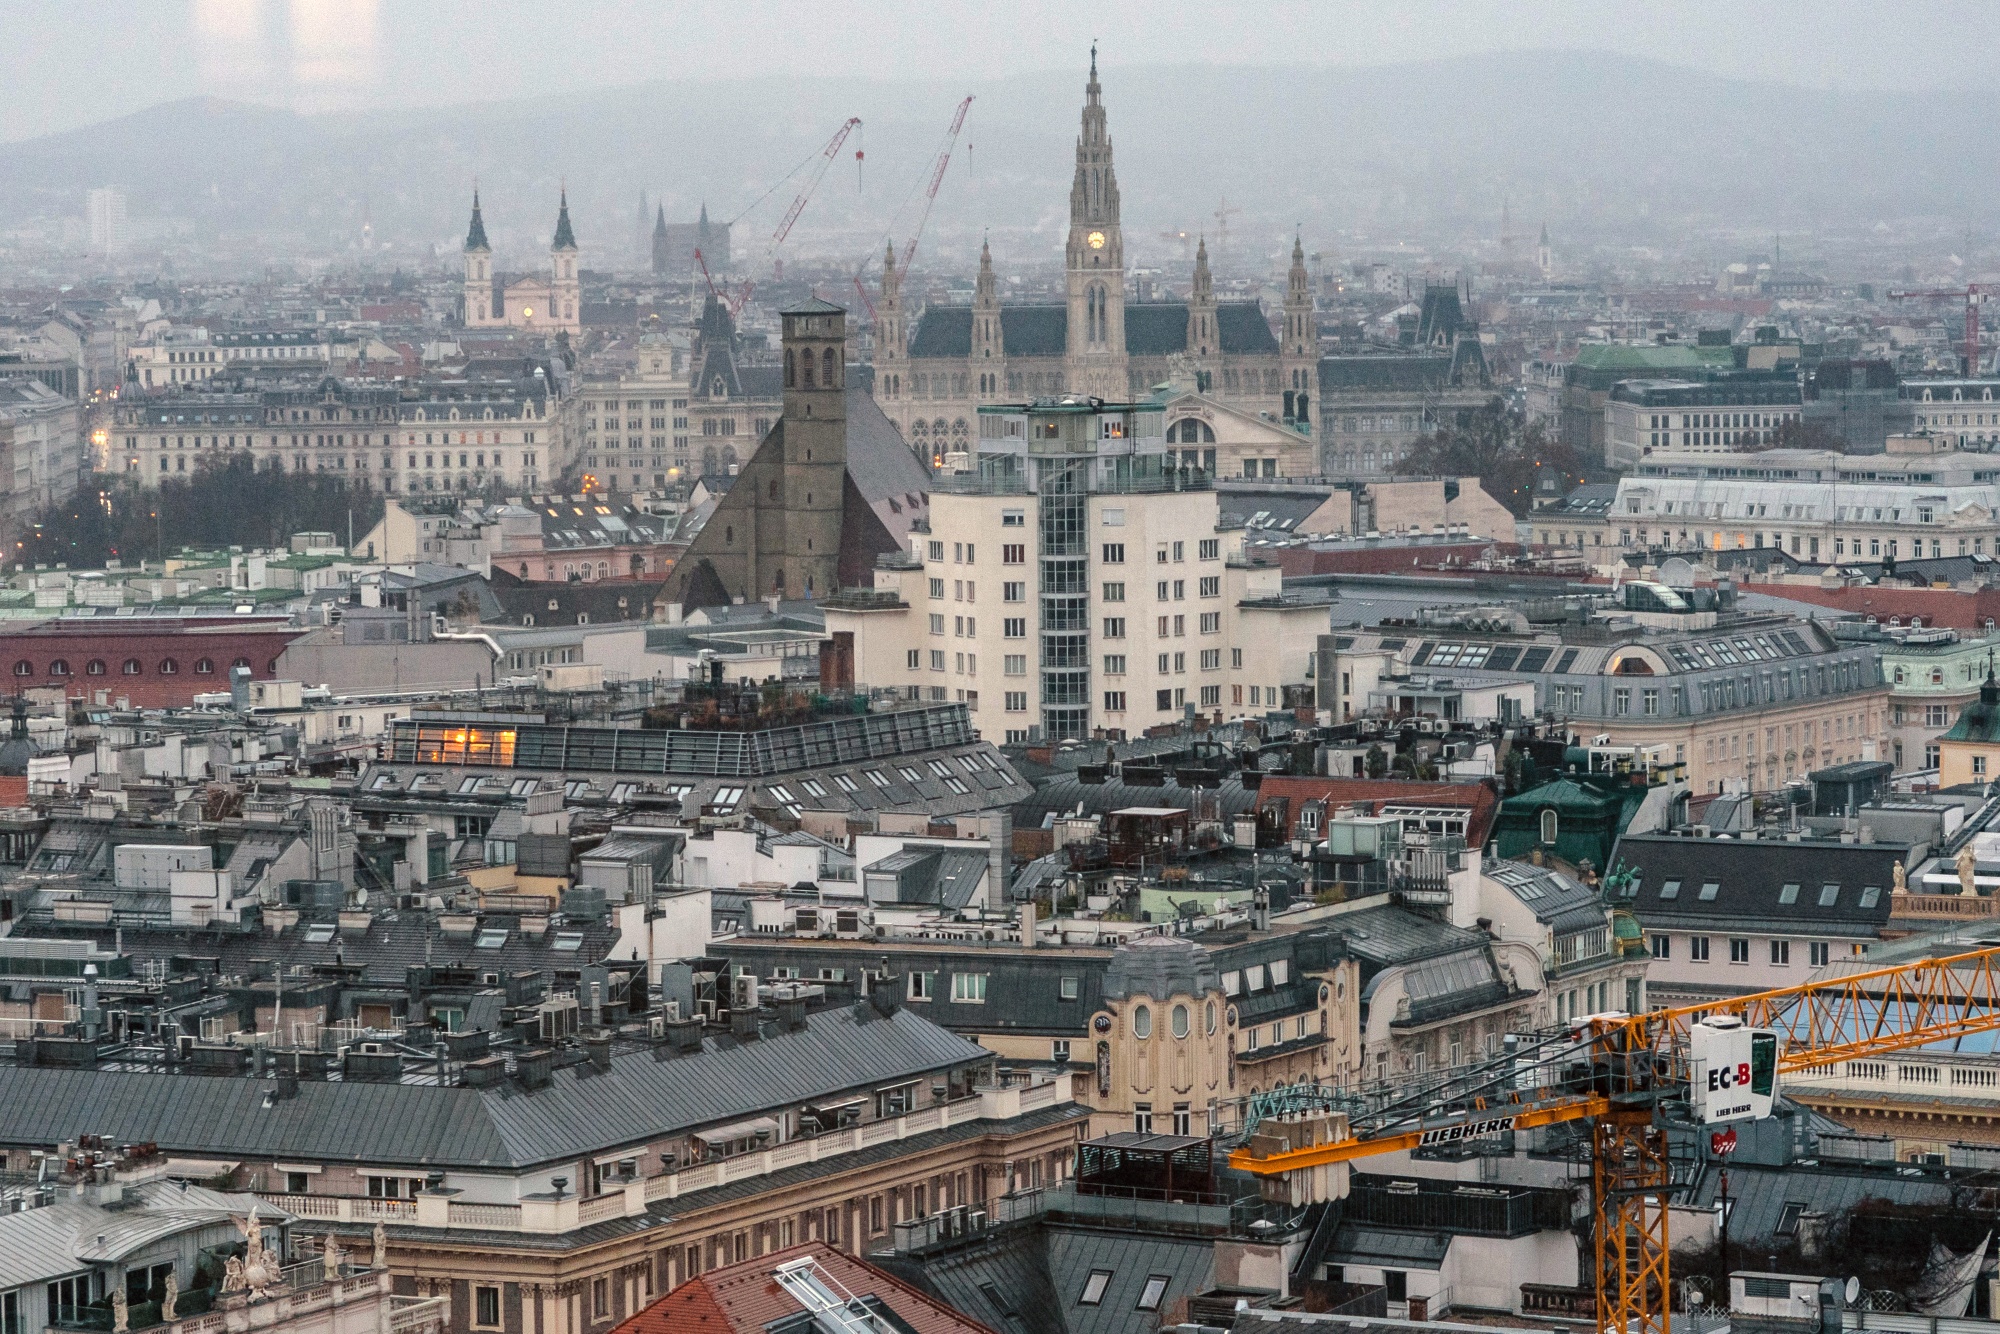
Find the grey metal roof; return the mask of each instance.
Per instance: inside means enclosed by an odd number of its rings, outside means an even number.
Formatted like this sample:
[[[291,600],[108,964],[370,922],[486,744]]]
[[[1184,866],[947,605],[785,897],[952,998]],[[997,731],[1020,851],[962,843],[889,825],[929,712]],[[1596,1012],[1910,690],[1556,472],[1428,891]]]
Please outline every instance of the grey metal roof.
[[[1155,1334],[1166,1308],[1214,1284],[1214,1242],[1207,1237],[1182,1237],[1051,1227],[1047,1243],[1050,1277],[1067,1334]],[[1137,1304],[1149,1278],[1157,1273],[1170,1279],[1157,1311],[1138,1311]],[[1085,1306],[1078,1301],[1093,1270],[1107,1270],[1111,1275],[1098,1304]]]
[[[586,1063],[556,1070],[548,1087],[529,1094],[512,1085],[484,1089],[391,1083],[302,1081],[297,1096],[264,1108],[262,1080],[97,1070],[0,1068],[0,1144],[43,1147],[67,1140],[85,1123],[116,1142],[154,1141],[168,1152],[449,1167],[519,1168],[568,1159],[987,1059],[991,1054],[905,1009],[884,1018],[863,1007],[844,1007],[809,1015],[805,1028],[746,1041],[707,1037],[700,1052],[660,1060],[645,1052],[617,1054],[608,1074]]]
[[[1383,905],[1336,917],[1327,923],[1328,930],[1342,939],[1353,954],[1365,962],[1381,966],[1399,964],[1482,946],[1486,939],[1482,934],[1426,918],[1393,905]]]
[[[113,1262],[156,1241],[196,1228],[229,1223],[257,1208],[261,1218],[275,1223],[289,1221],[293,1216],[253,1196],[222,1193],[163,1181],[141,1184],[128,1189],[123,1207],[112,1210],[70,1195],[43,1207],[0,1216],[0,1291],[76,1273],[97,1262]]]
[[[1558,932],[1570,932],[1608,926],[1607,914],[1596,891],[1558,870],[1505,860],[1487,862],[1484,873],[1504,887],[1543,923]]]
[[[1864,1200],[1874,1199],[1924,1209],[1947,1210],[1953,1206],[1953,1189],[1948,1182],[1876,1168],[1797,1164],[1781,1167],[1732,1162],[1728,1166],[1730,1208],[1730,1241],[1755,1249],[1796,1238],[1776,1239],[1776,1230],[1787,1203],[1835,1217],[1845,1215]],[[1713,1210],[1720,1195],[1719,1171],[1712,1163],[1701,1170],[1684,1207],[1697,1210]]]
[[[1451,1242],[1450,1234],[1401,1230],[1345,1222],[1338,1227],[1325,1259],[1334,1264],[1429,1269],[1441,1268]]]

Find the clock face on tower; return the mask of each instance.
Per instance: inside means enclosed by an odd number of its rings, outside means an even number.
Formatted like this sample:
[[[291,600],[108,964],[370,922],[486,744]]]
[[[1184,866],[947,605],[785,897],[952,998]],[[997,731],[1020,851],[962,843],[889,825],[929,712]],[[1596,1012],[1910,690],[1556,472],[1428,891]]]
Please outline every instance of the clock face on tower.
[[[1106,239],[1104,233],[1100,231],[1092,231],[1086,238],[1088,245],[1093,249],[1102,249],[1106,243]]]

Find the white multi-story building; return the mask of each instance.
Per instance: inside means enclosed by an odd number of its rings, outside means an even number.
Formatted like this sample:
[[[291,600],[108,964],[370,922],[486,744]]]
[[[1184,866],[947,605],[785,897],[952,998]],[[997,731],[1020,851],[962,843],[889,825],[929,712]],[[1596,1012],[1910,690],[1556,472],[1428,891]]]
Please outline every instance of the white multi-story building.
[[[248,457],[260,468],[329,473],[387,493],[533,491],[550,475],[562,435],[555,400],[542,375],[512,381],[424,383],[415,387],[333,382],[252,393],[206,391],[131,397],[117,404],[99,467],[151,486],[165,478]]]
[[[666,488],[687,473],[689,390],[684,376],[676,368],[676,351],[664,335],[648,333],[639,337],[636,355],[620,365],[585,366],[564,408],[569,456],[563,460],[565,468],[589,474],[607,489],[633,492]]]
[[[128,349],[130,375],[143,389],[198,383],[237,365],[273,365],[310,370],[317,366],[337,371],[361,363],[395,361],[400,355],[396,349],[365,331],[324,328],[216,331],[193,326],[163,329]]]
[[[827,631],[852,635],[857,680],[920,698],[964,701],[983,736],[1011,741],[1085,737],[1100,729],[1131,734],[1196,713],[1223,719],[1312,705],[1316,642],[1328,619],[1326,603],[1285,597],[1279,570],[1243,559],[1237,534],[1220,530],[1217,501],[1206,472],[1171,466],[1165,449],[1163,404],[1076,400],[979,409],[979,450],[968,471],[935,479],[930,529],[915,536],[909,557],[881,564],[872,590],[851,590],[826,602]]]
[[[83,440],[82,411],[77,401],[63,396],[36,379],[7,379],[0,382],[0,494],[0,534],[10,539],[18,535],[39,510],[68,500],[78,490],[92,465]]]
[[[1613,387],[1605,406],[1605,465],[1610,468],[1627,471],[1651,453],[1663,450],[1684,453],[1736,453],[1769,445],[1786,424],[1797,420],[1802,412],[1802,392],[1795,376],[1759,375],[1692,381],[1641,379],[1622,381]]]
[[[2000,552],[2000,460],[1989,454],[1956,451],[1942,436],[1891,436],[1886,454],[1851,456],[1818,451],[1777,449],[1744,456],[1660,451],[1647,456],[1620,483],[1609,513],[1601,521],[1607,532],[1604,545],[1627,549],[1664,548],[1699,551],[1778,548],[1810,561],[1936,558]]]
[[[128,240],[128,230],[126,200],[122,192],[114,187],[97,187],[88,192],[86,206],[86,221],[89,251],[96,256],[113,256],[123,251]]]

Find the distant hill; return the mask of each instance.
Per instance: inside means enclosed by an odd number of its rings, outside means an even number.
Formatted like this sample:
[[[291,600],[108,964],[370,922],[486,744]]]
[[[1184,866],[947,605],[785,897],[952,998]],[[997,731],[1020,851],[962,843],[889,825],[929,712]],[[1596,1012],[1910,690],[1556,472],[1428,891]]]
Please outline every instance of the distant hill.
[[[1839,229],[1923,216],[1960,228],[1993,213],[2000,182],[1980,94],[1813,91],[1714,77],[1646,60],[1593,53],[1534,52],[1367,67],[1107,67],[1103,73],[1133,262],[1181,262],[1179,248],[1156,234],[1174,227],[1213,232],[1220,197],[1243,209],[1230,223],[1238,258],[1263,264],[1297,222],[1313,247],[1340,248],[1336,233],[1492,237],[1504,196],[1523,239],[1546,218],[1555,232],[1659,242],[1698,229]],[[626,261],[642,187],[676,219],[691,219],[703,200],[724,221],[769,189],[772,194],[737,229],[738,256],[757,256],[796,184],[772,185],[818,149],[845,115],[864,119],[799,224],[792,254],[857,259],[878,246],[891,212],[904,203],[899,243],[915,220],[915,194],[958,96],[978,97],[924,241],[926,253],[968,256],[989,230],[1002,265],[1052,260],[1061,235],[1083,70],[970,85],[829,78],[658,83],[567,98],[315,118],[209,99],[180,102],[65,133],[0,147],[0,225],[81,211],[85,189],[112,182],[127,190],[134,216],[176,215],[201,234],[293,234],[304,251],[358,238],[364,216],[401,251],[456,246],[475,174],[496,248],[526,256],[546,246],[558,183],[566,179],[586,265]],[[857,190],[854,148],[865,147],[865,190]]]

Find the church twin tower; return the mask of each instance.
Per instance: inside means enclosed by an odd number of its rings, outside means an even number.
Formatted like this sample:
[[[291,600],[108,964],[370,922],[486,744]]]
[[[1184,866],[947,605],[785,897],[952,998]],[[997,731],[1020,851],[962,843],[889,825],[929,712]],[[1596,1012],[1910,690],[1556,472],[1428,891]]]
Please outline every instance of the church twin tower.
[[[464,247],[464,274],[461,318],[464,328],[519,328],[535,330],[580,332],[581,297],[577,245],[567,210],[566,189],[561,194],[555,231],[550,250],[550,278],[524,277],[497,283],[492,268],[492,250],[485,233],[478,192],[475,186],[469,228]]]

